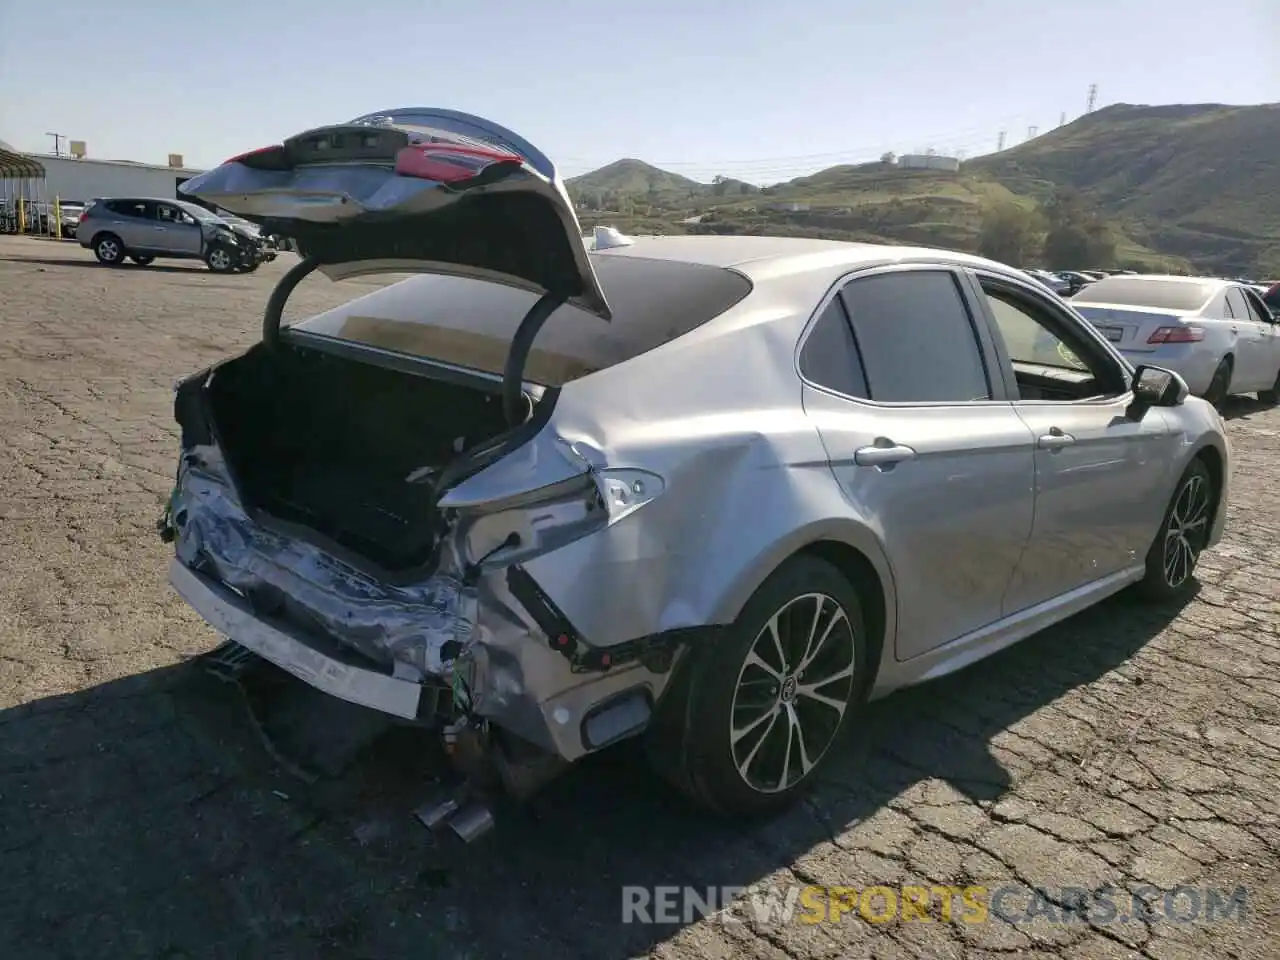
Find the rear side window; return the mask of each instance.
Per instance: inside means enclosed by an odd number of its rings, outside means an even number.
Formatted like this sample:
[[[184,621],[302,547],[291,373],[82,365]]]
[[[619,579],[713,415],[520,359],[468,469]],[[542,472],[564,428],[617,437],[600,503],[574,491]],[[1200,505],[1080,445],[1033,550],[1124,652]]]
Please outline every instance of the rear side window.
[[[851,330],[843,307],[838,297],[833,298],[812,329],[801,351],[800,366],[802,375],[813,383],[847,396],[868,398],[866,381]]]
[[[1226,301],[1230,315],[1233,319],[1249,319],[1249,314],[1247,306],[1240,291],[1235,288],[1231,288],[1226,295]]]
[[[953,274],[942,271],[913,271],[878,275],[852,281],[840,293],[848,312],[871,399],[880,402],[964,402],[990,399],[991,395],[975,329]]]
[[[112,200],[104,204],[108,209],[117,214],[145,219],[149,217],[148,205],[145,201],[125,200]]]

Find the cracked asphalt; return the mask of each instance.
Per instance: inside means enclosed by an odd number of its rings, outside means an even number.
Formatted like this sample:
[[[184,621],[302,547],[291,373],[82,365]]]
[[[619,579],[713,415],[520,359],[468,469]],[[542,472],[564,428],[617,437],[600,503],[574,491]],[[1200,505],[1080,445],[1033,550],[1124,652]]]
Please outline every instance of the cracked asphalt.
[[[690,810],[622,749],[567,775],[522,810],[502,811],[496,832],[472,849],[432,835],[412,818],[441,766],[435,744],[412,729],[390,729],[337,774],[304,783],[271,759],[234,687],[218,683],[189,662],[219,641],[167,588],[167,553],[153,527],[176,465],[170,389],[174,379],[252,343],[279,262],[252,276],[215,277],[198,265],[100,268],[76,245],[0,237],[0,955],[8,957],[421,957],[898,958],[1058,957],[1088,959],[1280,958],[1280,412],[1239,400],[1230,412],[1236,479],[1226,541],[1201,561],[1199,594],[1181,609],[1152,609],[1118,597],[963,673],[874,705],[832,776],[808,802],[766,825],[722,824]],[[1215,924],[1135,917],[1119,923],[1094,916],[966,923],[934,913],[928,921],[868,923],[853,912],[834,925],[709,918],[660,925],[622,924],[622,886],[742,887],[754,884],[962,885],[1068,887],[1247,889],[1245,911]],[[312,278],[294,296],[290,313],[315,310],[361,291]],[[336,742],[359,723],[325,706],[307,726],[319,741]]]

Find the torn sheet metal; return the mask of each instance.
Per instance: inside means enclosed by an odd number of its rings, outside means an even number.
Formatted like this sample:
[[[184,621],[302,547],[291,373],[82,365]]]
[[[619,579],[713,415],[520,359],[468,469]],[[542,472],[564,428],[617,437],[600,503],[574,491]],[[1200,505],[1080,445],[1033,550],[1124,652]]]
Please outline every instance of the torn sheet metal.
[[[229,481],[216,466],[188,467],[182,469],[171,507],[178,558],[189,567],[208,571],[246,596],[266,593],[312,621],[316,627],[374,660],[393,665],[398,675],[447,676],[457,655],[471,644],[478,616],[477,593],[449,574],[439,573],[419,583],[397,586],[380,583],[303,541],[279,536],[253,522],[240,506]]]

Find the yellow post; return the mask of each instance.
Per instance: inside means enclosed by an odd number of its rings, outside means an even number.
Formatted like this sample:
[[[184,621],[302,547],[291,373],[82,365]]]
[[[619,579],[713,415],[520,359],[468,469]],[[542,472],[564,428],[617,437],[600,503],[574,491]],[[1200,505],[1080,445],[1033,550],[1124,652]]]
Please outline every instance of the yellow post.
[[[60,201],[60,197],[55,195],[53,206],[53,214],[55,229],[54,237],[61,241],[62,235]]]
[[[26,231],[26,220],[25,197],[18,197],[18,233],[23,235]]]

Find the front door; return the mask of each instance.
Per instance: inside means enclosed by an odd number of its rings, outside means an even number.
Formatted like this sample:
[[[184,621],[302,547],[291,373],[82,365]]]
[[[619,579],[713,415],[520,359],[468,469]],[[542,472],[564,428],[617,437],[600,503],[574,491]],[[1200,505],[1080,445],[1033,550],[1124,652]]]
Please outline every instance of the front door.
[[[1126,370],[1108,354],[1080,338],[1077,321],[1037,291],[1002,285],[992,279],[978,277],[985,301],[1015,371],[1059,371],[1065,382],[1077,383],[1086,396],[1067,398],[1021,386],[1014,407],[1035,440],[1035,517],[1032,534],[1004,599],[1003,610],[1008,616],[1101,578],[1142,564],[1163,513],[1175,438],[1161,410],[1151,407],[1137,420],[1129,418],[1132,400]]]
[[[973,321],[971,300],[953,272],[941,267],[878,270],[851,279],[827,305],[805,340],[801,355],[804,407],[818,429],[851,513],[879,533],[892,569],[898,602],[896,658],[907,660],[1000,619],[1002,597],[1030,533],[1033,515],[1033,449],[1031,433],[1007,401],[996,398],[987,372],[989,340]]]
[[[175,255],[186,256],[198,256],[201,252],[201,228],[191,215],[175,205],[161,203],[157,205],[156,235],[158,239],[156,249]]]

